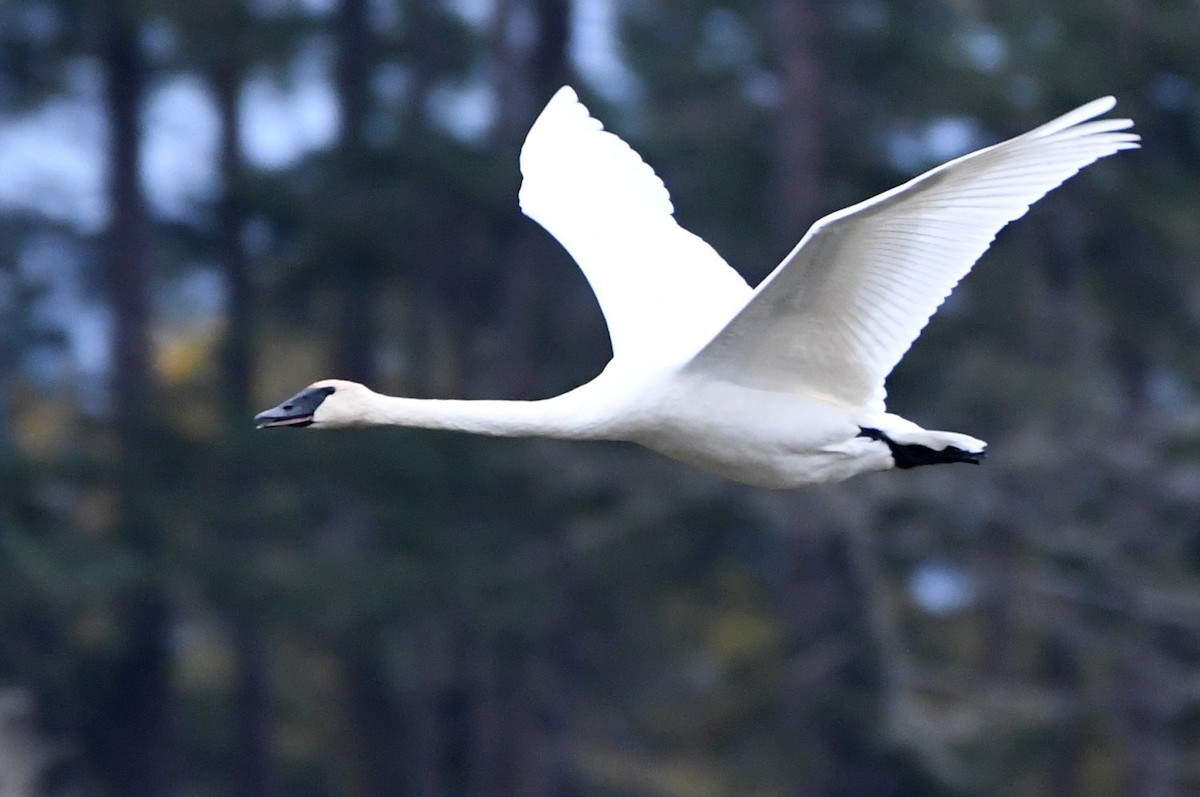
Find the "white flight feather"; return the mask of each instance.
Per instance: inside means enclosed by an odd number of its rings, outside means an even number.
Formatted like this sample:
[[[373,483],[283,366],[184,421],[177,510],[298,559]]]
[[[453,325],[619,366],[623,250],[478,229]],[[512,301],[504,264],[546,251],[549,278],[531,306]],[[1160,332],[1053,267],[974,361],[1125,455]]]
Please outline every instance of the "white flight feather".
[[[1106,97],[1091,102],[1025,134],[950,161],[894,189],[818,220],[779,266],[759,285],[749,303],[689,365],[689,370],[760,389],[805,393],[879,413],[884,410],[884,381],[942,302],[985,252],[1000,229],[1025,213],[1032,204],[1090,163],[1121,150],[1137,147],[1138,135],[1122,132],[1133,125],[1129,119],[1088,120],[1115,107],[1115,99]]]
[[[694,352],[743,306],[751,291],[745,281],[703,240],[680,227],[673,217],[673,207],[663,182],[632,148],[590,116],[571,88],[563,87],[552,97],[531,128],[519,157],[523,180],[519,196],[521,210],[551,233],[574,258],[594,291],[608,326],[615,358],[659,360],[665,355],[683,356]]]

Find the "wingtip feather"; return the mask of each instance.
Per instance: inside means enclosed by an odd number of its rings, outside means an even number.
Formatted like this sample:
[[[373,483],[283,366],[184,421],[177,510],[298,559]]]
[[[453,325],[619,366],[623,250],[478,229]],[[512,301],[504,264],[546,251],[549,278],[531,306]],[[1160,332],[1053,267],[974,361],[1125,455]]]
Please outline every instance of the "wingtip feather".
[[[1108,95],[1093,100],[1034,129],[1027,134],[1030,137],[1040,137],[1053,134],[1080,124],[1110,111],[1116,106],[1117,102],[1114,96]],[[1128,125],[1133,125],[1131,120]]]

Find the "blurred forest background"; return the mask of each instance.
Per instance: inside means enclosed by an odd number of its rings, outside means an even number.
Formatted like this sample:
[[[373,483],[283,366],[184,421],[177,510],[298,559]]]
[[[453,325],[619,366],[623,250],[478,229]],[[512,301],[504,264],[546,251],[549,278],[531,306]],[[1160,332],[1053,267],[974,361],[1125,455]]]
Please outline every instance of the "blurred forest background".
[[[738,797],[904,795],[1182,796],[1200,793],[1200,12],[1196,2],[880,0],[0,0],[0,795]],[[1144,149],[1093,166],[1004,233],[890,381],[892,408],[921,422],[990,440],[986,464],[879,474],[789,494],[747,489],[630,446],[469,438],[404,430],[334,433],[254,432],[250,416],[321,376],[357,379],[387,393],[434,397],[543,398],[590,379],[609,356],[603,321],[582,277],[555,241],[517,211],[518,147],[541,104],[565,81],[656,167],[673,192],[679,217],[755,284],[821,215],[872,195],[950,157],[1027,129],[1108,92],[1145,138]]]

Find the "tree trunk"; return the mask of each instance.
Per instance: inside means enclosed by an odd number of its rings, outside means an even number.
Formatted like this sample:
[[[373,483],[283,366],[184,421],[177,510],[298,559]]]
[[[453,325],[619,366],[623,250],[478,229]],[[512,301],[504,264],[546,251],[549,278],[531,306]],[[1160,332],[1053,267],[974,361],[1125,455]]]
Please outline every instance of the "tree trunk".
[[[361,629],[355,638],[347,641],[337,653],[343,663],[346,692],[346,706],[353,730],[352,748],[357,758],[353,768],[359,772],[364,794],[372,795],[421,794],[420,781],[412,773],[419,741],[407,733],[412,726],[404,721],[400,704],[379,651],[380,628],[377,633],[361,633]]]
[[[96,696],[95,714],[84,732],[91,769],[99,775],[107,793],[119,795],[144,795],[148,797],[175,795],[173,697],[170,684],[170,658],[167,638],[171,617],[169,604],[154,586],[130,591],[121,605],[127,642],[111,662],[94,662],[85,671],[85,688],[90,687]]]
[[[773,0],[775,44],[779,68],[781,93],[777,122],[778,213],[776,223],[780,237],[789,247],[814,219],[818,210],[815,199],[820,193],[821,154],[823,150],[825,77],[820,50],[819,0]]]
[[[225,422],[230,432],[247,428],[252,405],[254,302],[252,292],[249,257],[243,240],[245,213],[242,193],[245,181],[245,158],[241,143],[240,94],[244,71],[243,30],[247,22],[240,0],[228,0],[219,31],[229,39],[213,64],[212,81],[220,118],[219,161],[223,192],[217,207],[217,247],[226,289],[227,303],[222,358]],[[268,670],[268,654],[264,649],[261,624],[253,607],[235,604],[230,610],[236,674],[233,691],[235,726],[232,730],[238,741],[235,777],[237,793],[250,797],[268,797],[276,793],[271,746],[272,700]],[[253,489],[255,475],[241,457],[233,457],[224,470],[225,488],[230,499],[240,504]],[[223,543],[244,555],[252,555],[245,528],[228,528]]]
[[[107,238],[107,289],[114,320],[112,401],[118,434],[124,449],[137,448],[142,439],[147,410],[154,406],[150,400],[150,367],[149,312],[146,256],[148,249],[148,218],[145,198],[139,177],[139,159],[143,140],[141,111],[146,79],[145,67],[140,53],[138,31],[133,21],[123,14],[114,14],[109,20],[103,56],[107,72],[107,112],[111,130],[109,159],[110,175],[108,189],[112,218]]]
[[[571,0],[534,0],[534,9],[539,33],[532,53],[531,74],[533,95],[536,102],[542,102],[561,86],[568,82],[568,60],[567,55],[569,43]]]
[[[162,535],[148,516],[142,495],[153,407],[150,359],[147,251],[149,222],[146,201],[139,178],[139,159],[143,142],[141,112],[147,76],[135,20],[120,8],[107,18],[101,56],[107,75],[106,110],[111,130],[108,189],[112,218],[106,242],[106,286],[114,323],[111,397],[117,440],[116,493],[122,511],[119,530],[129,550],[152,572],[158,569]],[[125,644],[104,668],[97,726],[90,745],[96,771],[103,774],[112,793],[154,796],[174,793],[171,664],[168,640],[172,617],[168,599],[154,580],[133,586],[122,600]]]
[[[226,326],[222,353],[226,407],[230,424],[244,423],[251,408],[251,390],[253,374],[253,326],[254,308],[250,277],[250,265],[243,238],[245,215],[242,193],[245,180],[245,161],[240,139],[241,118],[239,101],[243,72],[240,54],[236,45],[232,45],[213,67],[213,85],[220,116],[219,158],[223,192],[217,207],[217,230],[218,252],[227,293]],[[244,24],[239,13],[227,28],[228,35],[238,36],[236,25]]]
[[[849,645],[844,624],[847,608],[858,604],[846,537],[811,527],[794,529],[785,554],[794,566],[779,596],[795,653],[783,702],[787,716],[783,724],[793,746],[808,753],[796,780],[798,794],[835,794],[842,778],[828,740],[823,732],[819,696],[830,692],[845,675],[839,652]],[[777,213],[773,222],[780,240],[790,247],[814,217],[824,133],[822,98],[825,76],[819,49],[818,0],[775,0],[770,6],[774,48],[780,81],[780,98],[776,126]]]
[[[342,115],[342,129],[339,150],[341,169],[353,179],[361,180],[365,174],[362,164],[366,154],[372,68],[375,56],[374,37],[370,26],[368,0],[342,0],[335,21],[335,34],[337,42],[336,80]],[[345,262],[337,269],[341,307],[336,343],[335,363],[337,376],[371,385],[375,384],[374,360],[377,332],[375,320],[379,265],[369,241],[344,252]]]
[[[447,722],[441,709],[442,673],[447,664],[440,618],[429,614],[422,614],[413,619],[410,642],[419,651],[417,671],[397,698],[406,731],[406,736],[411,742],[408,746],[407,788],[402,793],[416,797],[440,797],[448,792],[451,779],[447,775],[445,764],[447,741]]]
[[[501,336],[504,341],[504,384],[496,387],[506,396],[521,398],[536,395],[547,387],[537,379],[532,347],[540,313],[545,313],[547,298],[563,294],[554,284],[569,272],[556,272],[546,266],[558,253],[558,246],[526,220],[521,220],[514,206],[510,222],[499,229],[497,248],[503,253],[500,262],[504,275],[504,299],[501,314]],[[514,44],[506,33],[511,21],[498,15],[520,13],[515,3],[505,2],[497,6],[495,58],[500,70],[510,70],[510,74],[498,76],[497,81],[507,92],[503,99],[509,106],[500,115],[500,127],[495,138],[503,146],[519,147],[534,116],[553,93],[568,80],[568,49],[570,30],[570,0],[537,0],[534,4],[537,37],[529,54],[512,51]]]
[[[272,735],[271,718],[273,701],[269,682],[268,655],[264,650],[261,624],[254,615],[247,614],[233,619],[232,623],[236,673],[234,691],[236,726],[233,730],[238,741],[235,764],[236,792],[244,797],[269,797],[277,792],[271,748]]]
[[[797,769],[793,778],[795,797],[840,793],[841,779],[838,760],[826,730],[829,722],[822,716],[821,703],[838,689],[844,689],[846,651],[854,646],[847,641],[847,617],[860,603],[855,594],[843,536],[814,529],[796,528],[785,554],[792,565],[779,592],[780,614],[784,619],[792,653],[782,691],[780,705],[784,712],[781,724],[788,745],[797,751]]]

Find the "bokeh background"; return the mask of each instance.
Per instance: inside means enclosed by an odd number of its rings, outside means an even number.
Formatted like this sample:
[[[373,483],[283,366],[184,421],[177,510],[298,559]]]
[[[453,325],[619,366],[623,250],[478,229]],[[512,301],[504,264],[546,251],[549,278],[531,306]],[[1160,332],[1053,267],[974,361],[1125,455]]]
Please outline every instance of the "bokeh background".
[[[884,0],[2,0],[0,33],[0,795],[719,797],[942,795],[1166,796],[1200,794],[1200,5],[1193,2]],[[316,379],[335,375],[416,397],[539,399],[590,379],[609,357],[604,323],[582,277],[553,240],[517,210],[519,144],[541,104],[565,81],[657,168],[672,190],[681,222],[707,239],[755,284],[821,215],[882,191],[943,160],[1027,129],[1096,96],[1115,93],[1145,145],[1091,167],[1005,232],[889,381],[892,409],[925,424],[990,440],[987,464],[868,475],[840,485],[779,494],[738,486],[628,445],[477,439],[393,428],[341,433],[253,432],[250,416]]]

